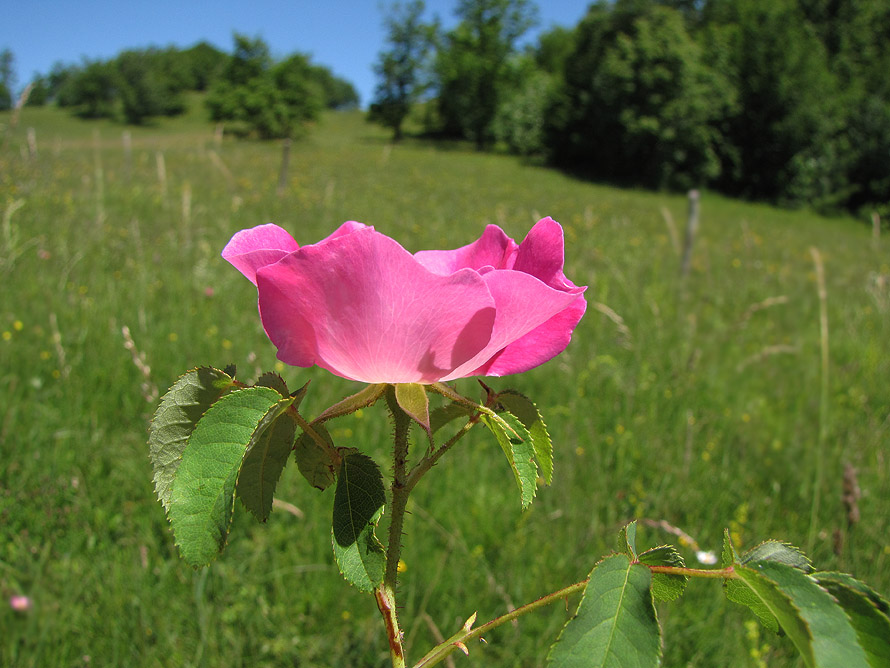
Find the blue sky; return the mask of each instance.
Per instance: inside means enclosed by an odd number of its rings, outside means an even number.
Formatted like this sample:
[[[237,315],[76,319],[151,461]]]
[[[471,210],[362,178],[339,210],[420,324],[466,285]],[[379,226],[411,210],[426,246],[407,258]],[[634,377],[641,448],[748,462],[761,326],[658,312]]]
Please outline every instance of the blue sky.
[[[219,0],[215,1],[173,0],[0,0],[0,48],[12,49],[19,90],[36,73],[47,74],[55,62],[77,64],[83,59],[109,59],[125,48],[172,45],[185,48],[201,40],[206,40],[227,51],[231,51],[233,31],[261,37],[269,44],[274,56],[282,57],[297,51],[310,54],[314,63],[328,66],[335,74],[353,82],[365,106],[372,96],[375,82],[372,67],[377,55],[384,47],[381,8],[391,3],[372,0],[294,0],[290,2],[266,0]],[[574,26],[585,13],[589,0],[542,0],[538,3],[540,24],[530,36],[555,25]],[[426,0],[428,16],[438,15],[446,27],[456,24],[453,12],[457,0]]]

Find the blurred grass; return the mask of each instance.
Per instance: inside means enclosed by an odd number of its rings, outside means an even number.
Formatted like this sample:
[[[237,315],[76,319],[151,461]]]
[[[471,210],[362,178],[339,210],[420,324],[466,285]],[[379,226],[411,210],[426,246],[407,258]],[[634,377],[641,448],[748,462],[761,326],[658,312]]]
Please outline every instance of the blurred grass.
[[[683,233],[686,197],[600,187],[505,157],[413,140],[391,147],[386,133],[353,114],[329,115],[291,150],[288,188],[277,197],[280,145],[217,141],[197,110],[185,118],[129,130],[108,122],[82,123],[52,109],[25,109],[14,130],[4,113],[0,174],[0,499],[0,666],[386,666],[388,659],[375,603],[344,585],[330,554],[330,493],[317,493],[289,466],[275,495],[301,508],[302,518],[277,510],[265,527],[255,524],[239,506],[227,550],[209,569],[196,573],[181,563],[150,481],[145,429],[160,392],[193,365],[235,363],[246,380],[277,363],[256,315],[254,288],[218,256],[227,239],[239,229],[275,220],[303,243],[318,240],[348,218],[371,224],[413,250],[463,246],[494,222],[518,240],[540,216],[550,215],[566,227],[566,275],[588,289],[589,309],[565,355],[521,377],[491,380],[496,388],[515,387],[538,402],[555,441],[556,477],[525,514],[499,447],[483,433],[473,433],[417,488],[407,523],[401,596],[410,657],[418,658],[433,642],[433,625],[447,637],[476,609],[482,621],[585,576],[597,559],[613,548],[619,526],[633,518],[665,519],[715,551],[727,526],[741,549],[773,536],[806,547],[813,494],[820,496],[812,557],[820,568],[848,570],[886,594],[890,589],[890,471],[888,465],[890,265],[886,238],[875,244],[864,224],[731,201],[705,192],[691,275],[683,282],[667,218]],[[666,666],[798,666],[790,644],[759,629],[747,611],[727,602],[713,582],[693,582],[681,602],[661,606]],[[475,666],[539,666],[573,606],[572,601],[500,629],[473,651]],[[810,247],[818,247],[825,264],[830,340],[829,400],[822,484],[814,490],[820,415],[819,304]],[[389,426],[374,408],[333,425],[337,444],[361,446],[386,469]],[[312,415],[357,386],[315,370],[283,369],[290,386],[313,380],[304,408]],[[844,464],[858,470],[860,520],[849,526],[841,498]],[[33,598],[33,610],[16,614],[4,601],[17,593]],[[641,528],[642,545],[677,541],[661,530]],[[34,128],[38,154],[28,155],[27,128]],[[142,374],[132,355],[143,355],[151,374]],[[127,350],[121,328],[128,327],[135,349]],[[131,154],[124,152],[124,132],[130,132]],[[475,394],[474,380],[458,388]]]

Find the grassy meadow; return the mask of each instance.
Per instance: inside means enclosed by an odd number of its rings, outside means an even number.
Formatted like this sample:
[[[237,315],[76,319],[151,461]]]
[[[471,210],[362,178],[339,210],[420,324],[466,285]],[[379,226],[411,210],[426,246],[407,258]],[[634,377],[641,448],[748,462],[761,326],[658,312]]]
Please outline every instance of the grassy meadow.
[[[359,386],[319,371],[278,366],[257,317],[255,288],[218,255],[235,231],[274,220],[303,243],[316,242],[349,218],[373,225],[411,250],[464,246],[494,222],[520,240],[537,219],[549,214],[566,228],[566,276],[588,287],[589,308],[565,354],[522,376],[490,380],[495,388],[514,387],[537,401],[555,442],[555,477],[525,513],[501,450],[487,433],[471,433],[416,489],[407,520],[401,598],[409,659],[419,659],[441,634],[449,637],[474,610],[483,621],[586,576],[595,562],[614,547],[619,527],[633,518],[666,522],[687,532],[703,550],[718,550],[726,527],[741,551],[771,536],[802,546],[821,569],[843,569],[890,595],[890,241],[860,222],[737,202],[702,193],[700,230],[687,279],[678,271],[688,202],[685,196],[608,188],[502,156],[412,139],[393,147],[386,132],[355,114],[330,114],[291,148],[286,188],[278,193],[281,144],[218,140],[198,112],[145,129],[75,120],[54,109],[24,109],[14,129],[10,113],[0,115],[0,654],[0,665],[12,667],[160,666],[387,666],[390,659],[375,600],[346,586],[332,561],[329,526],[333,492],[310,489],[293,465],[287,467],[275,496],[297,509],[278,509],[260,526],[238,505],[228,547],[212,567],[196,572],[181,562],[152,485],[146,442],[148,421],[162,392],[189,367],[234,363],[245,381],[277,367],[292,388],[312,379],[304,413],[313,416]],[[789,641],[762,630],[748,610],[725,600],[716,581],[693,581],[681,601],[660,606],[666,666],[801,666]],[[454,666],[539,667],[577,598],[499,628]],[[336,444],[360,447],[387,469],[388,423],[377,407],[332,424]],[[855,469],[858,517],[852,524],[843,501],[845,467]],[[644,525],[638,541],[646,547],[679,540],[662,528]],[[828,341],[820,329],[819,271],[812,248],[823,266]],[[30,611],[14,612],[7,599],[20,593],[33,599]],[[689,565],[696,565],[694,544],[680,546]],[[458,389],[476,394],[475,380],[463,380]]]

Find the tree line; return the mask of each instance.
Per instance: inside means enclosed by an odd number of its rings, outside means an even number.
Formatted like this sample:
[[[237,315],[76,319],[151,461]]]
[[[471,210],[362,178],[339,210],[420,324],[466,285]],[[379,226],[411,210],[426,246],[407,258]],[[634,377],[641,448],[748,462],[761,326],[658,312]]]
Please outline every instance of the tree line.
[[[520,48],[521,40],[538,19],[535,5],[528,0],[459,0],[456,4],[457,27],[445,31],[436,20],[425,20],[422,0],[391,5],[384,21],[388,41],[376,64],[378,85],[369,115],[400,136],[408,113],[415,113],[425,132],[472,141],[480,150],[501,147],[586,177],[620,184],[673,189],[708,187],[735,196],[824,209],[890,213],[890,7],[885,0],[625,0],[594,2],[576,27],[549,29],[532,45]]]
[[[266,138],[289,137],[296,135],[325,108],[356,108],[360,99],[352,84],[336,76],[326,67],[312,63],[308,56],[296,53],[281,60],[274,60],[266,43],[261,39],[235,34],[231,55],[206,42],[200,42],[187,49],[153,47],[125,50],[112,59],[87,61],[77,65],[56,64],[48,74],[35,77],[30,84],[26,104],[36,106],[53,103],[85,118],[114,118],[130,124],[142,124],[155,117],[179,115],[186,110],[185,93],[189,91],[206,91],[205,102],[212,120],[227,122],[230,129],[238,133]],[[0,109],[12,106],[12,54],[6,49],[0,58]]]

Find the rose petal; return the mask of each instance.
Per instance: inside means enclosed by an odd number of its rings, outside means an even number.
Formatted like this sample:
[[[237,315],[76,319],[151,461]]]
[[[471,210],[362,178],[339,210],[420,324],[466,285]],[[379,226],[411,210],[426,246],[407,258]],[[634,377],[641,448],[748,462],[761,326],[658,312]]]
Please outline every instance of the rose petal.
[[[447,276],[432,273],[396,242],[368,227],[299,250],[257,271],[260,311],[266,332],[278,349],[279,360],[300,366],[318,365],[344,377],[371,383],[436,382],[474,357],[489,343],[495,319],[495,303],[484,278],[468,268]]]
[[[299,246],[290,234],[282,228],[273,224],[265,224],[236,233],[222,251],[222,257],[228,261],[255,285],[257,284],[256,273],[258,269],[276,262],[289,253],[298,250]]]
[[[495,300],[497,312],[490,341],[481,352],[444,379],[448,380],[474,374],[476,369],[491,364],[490,360],[505,348],[541,327],[571,306],[585,288],[575,288],[565,292],[553,289],[531,275],[511,270],[490,270],[483,276]],[[519,347],[515,353],[526,356],[528,360],[517,359],[511,364],[518,365],[527,364],[526,369],[541,363],[533,361],[548,353]],[[561,337],[561,329],[557,328],[553,330],[546,329],[540,333]],[[542,338],[540,342],[547,349],[553,346]]]
[[[488,225],[480,238],[471,244],[452,250],[430,250],[416,252],[414,258],[429,270],[441,275],[447,275],[464,268],[479,270],[487,266],[497,269],[509,268],[509,264],[518,249],[517,244],[511,239],[497,225]]]
[[[551,287],[561,290],[570,289],[576,287],[564,275],[564,242],[562,226],[547,216],[536,223],[519,246],[513,267],[514,270],[533,275]]]
[[[548,361],[565,350],[571,339],[572,333],[586,310],[586,300],[579,295],[571,305],[516,341],[510,344],[469,375],[504,376],[524,372]]]

